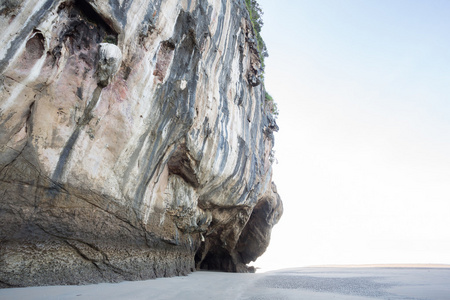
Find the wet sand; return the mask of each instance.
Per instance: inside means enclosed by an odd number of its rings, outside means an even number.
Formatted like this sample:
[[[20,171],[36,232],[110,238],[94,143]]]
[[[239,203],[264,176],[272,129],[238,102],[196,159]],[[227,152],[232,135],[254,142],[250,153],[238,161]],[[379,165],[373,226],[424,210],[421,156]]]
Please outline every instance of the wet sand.
[[[165,278],[145,281],[79,286],[60,286],[0,289],[0,299],[149,299],[236,299],[249,300],[306,299],[310,300],[321,299],[355,299],[389,299],[396,300],[400,299],[417,300],[450,300],[450,268],[412,267],[312,267],[304,268],[288,269],[256,274],[238,274],[200,271],[185,277]]]

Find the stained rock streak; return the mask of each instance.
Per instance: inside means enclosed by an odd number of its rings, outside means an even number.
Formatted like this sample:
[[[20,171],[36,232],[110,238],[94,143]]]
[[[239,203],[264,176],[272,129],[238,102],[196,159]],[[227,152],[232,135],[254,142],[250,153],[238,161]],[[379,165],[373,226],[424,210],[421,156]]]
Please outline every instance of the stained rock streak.
[[[187,274],[197,269],[211,269],[238,272],[250,271],[246,265],[264,252],[269,242],[271,230],[282,215],[282,204],[272,179],[272,161],[273,133],[278,127],[264,100],[265,91],[258,78],[261,66],[245,1],[216,0],[178,1],[146,0],[112,1],[102,0],[10,1],[0,5],[0,24],[8,35],[1,37],[4,46],[0,55],[0,287],[111,282]]]

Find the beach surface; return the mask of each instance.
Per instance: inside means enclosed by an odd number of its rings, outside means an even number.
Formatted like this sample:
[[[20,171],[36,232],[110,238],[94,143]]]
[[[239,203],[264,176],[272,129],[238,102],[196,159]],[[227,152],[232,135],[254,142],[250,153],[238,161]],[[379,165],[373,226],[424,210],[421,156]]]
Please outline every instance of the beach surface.
[[[450,300],[450,268],[442,267],[333,267],[327,266],[289,269],[252,274],[242,274],[201,271],[193,273],[185,277],[163,278],[152,280],[78,286],[54,286],[0,289],[0,299],[111,299],[175,299],[196,300],[203,299],[243,299],[249,300],[306,299],[310,300],[321,299],[351,299],[355,300],[372,299],[397,299],[420,300]]]

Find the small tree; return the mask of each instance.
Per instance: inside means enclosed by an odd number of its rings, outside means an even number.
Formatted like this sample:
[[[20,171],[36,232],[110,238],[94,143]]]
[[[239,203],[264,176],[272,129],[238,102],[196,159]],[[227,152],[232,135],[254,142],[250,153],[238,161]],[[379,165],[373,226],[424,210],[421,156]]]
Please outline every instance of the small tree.
[[[255,34],[257,42],[257,47],[259,52],[261,63],[262,70],[264,70],[264,58],[268,57],[268,53],[265,42],[262,38],[261,33],[262,26],[264,25],[262,17],[263,16],[263,12],[260,6],[256,0],[245,0],[246,5],[250,16],[251,21]],[[279,114],[278,110],[277,105],[271,96],[266,92],[265,95],[265,101],[264,105],[269,108],[269,110],[276,118]],[[263,79],[264,79],[262,75],[262,81],[264,85]]]
[[[245,0],[246,4],[255,33],[257,41],[257,47],[260,54],[262,65],[265,57],[268,57],[268,52],[264,41],[261,36],[261,30],[263,25],[264,25],[262,17],[263,16],[263,12],[256,0]]]

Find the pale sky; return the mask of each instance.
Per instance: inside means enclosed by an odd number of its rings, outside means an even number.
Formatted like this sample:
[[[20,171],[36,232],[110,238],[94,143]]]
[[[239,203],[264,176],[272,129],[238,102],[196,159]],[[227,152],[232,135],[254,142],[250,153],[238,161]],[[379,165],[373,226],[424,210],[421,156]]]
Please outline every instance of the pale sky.
[[[278,104],[280,112],[278,120],[280,131],[276,136],[275,152],[279,163],[274,166],[274,178],[285,207],[284,216],[273,231],[271,244],[267,252],[254,265],[266,268],[280,268],[324,264],[421,263],[450,263],[450,0],[259,0],[264,12],[263,38],[266,42],[270,56],[266,60],[266,87]]]

